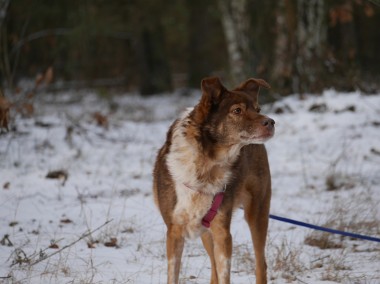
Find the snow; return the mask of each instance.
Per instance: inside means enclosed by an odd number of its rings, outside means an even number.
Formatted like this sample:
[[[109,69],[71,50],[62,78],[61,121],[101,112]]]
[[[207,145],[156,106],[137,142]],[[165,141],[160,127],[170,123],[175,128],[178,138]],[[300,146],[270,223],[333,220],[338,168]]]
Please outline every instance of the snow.
[[[32,118],[22,118],[15,113],[13,123],[17,131],[0,136],[0,277],[0,282],[9,283],[166,283],[165,227],[151,197],[152,169],[157,151],[164,141],[168,127],[180,112],[198,101],[200,95],[197,91],[187,95],[169,94],[147,98],[129,94],[102,98],[92,91],[74,92],[51,94],[39,94],[34,101],[35,113]],[[319,96],[307,96],[301,100],[297,95],[284,98],[273,104],[263,106],[262,112],[276,120],[276,135],[267,144],[273,182],[272,214],[380,238],[379,188],[380,184],[380,95],[367,96],[359,93],[339,93],[329,89]],[[380,244],[372,242],[319,233],[312,230],[270,220],[267,248],[268,275],[271,283],[380,283]],[[255,283],[253,251],[248,228],[245,223],[242,210],[237,210],[233,218],[232,231],[234,246],[231,283]],[[209,283],[210,271],[209,261],[200,241],[187,241],[182,261],[181,283]],[[324,249],[306,244],[305,239],[327,240],[336,247]],[[56,170],[67,171],[67,180],[46,178],[47,173]],[[93,117],[95,111],[108,118],[108,128],[97,125]],[[48,248],[52,244],[56,244],[57,248]]]

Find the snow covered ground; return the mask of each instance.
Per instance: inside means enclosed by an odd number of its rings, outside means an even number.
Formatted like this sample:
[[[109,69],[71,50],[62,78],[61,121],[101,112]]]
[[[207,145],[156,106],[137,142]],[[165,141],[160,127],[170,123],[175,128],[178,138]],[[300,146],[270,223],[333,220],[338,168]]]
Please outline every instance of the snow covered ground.
[[[17,130],[0,137],[0,283],[166,283],[165,226],[151,198],[152,166],[158,149],[164,141],[168,126],[181,111],[197,102],[200,94],[196,92],[186,96],[175,94],[143,99],[135,95],[115,96],[104,98],[92,92],[69,92],[38,95],[34,102],[35,112],[32,118],[15,117],[13,124]],[[263,108],[263,112],[276,120],[276,135],[267,145],[273,180],[272,214],[380,238],[380,95],[366,96],[356,93],[339,93],[327,91],[320,96],[308,96],[302,100],[293,95]],[[270,220],[267,250],[268,274],[271,283],[380,283],[380,243],[340,237]],[[255,283],[253,252],[248,229],[243,218],[242,210],[237,210],[233,219],[232,233],[234,244],[231,283]],[[209,283],[210,264],[200,241],[187,241],[183,257],[180,283]],[[54,170],[57,178],[47,178]]]

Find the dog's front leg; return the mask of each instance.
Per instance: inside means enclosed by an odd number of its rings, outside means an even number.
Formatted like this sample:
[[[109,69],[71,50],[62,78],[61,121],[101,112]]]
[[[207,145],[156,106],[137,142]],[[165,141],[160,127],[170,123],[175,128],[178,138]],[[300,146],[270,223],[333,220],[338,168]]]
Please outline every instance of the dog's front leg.
[[[215,227],[212,227],[212,232],[214,243],[214,254],[217,273],[218,284],[229,284],[230,282],[231,259],[232,253],[232,238],[228,228],[218,225],[216,221]]]
[[[210,232],[206,232],[200,237],[202,237],[202,241],[205,248],[209,256],[211,264],[211,268],[212,272],[211,273],[211,277],[210,284],[218,284],[217,274],[215,261],[214,250],[214,243],[213,238]]]
[[[183,234],[182,227],[178,225],[169,225],[167,233],[167,251],[168,267],[168,271],[167,284],[179,284],[179,278],[180,268],[182,253],[184,245],[184,239]]]

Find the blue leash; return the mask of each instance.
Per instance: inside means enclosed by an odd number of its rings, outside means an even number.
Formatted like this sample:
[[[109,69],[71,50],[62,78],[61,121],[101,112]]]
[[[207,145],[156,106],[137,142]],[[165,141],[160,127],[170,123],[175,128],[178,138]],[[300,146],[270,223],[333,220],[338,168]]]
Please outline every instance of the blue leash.
[[[348,237],[367,240],[371,241],[378,242],[380,243],[380,238],[372,237],[359,234],[332,229],[319,226],[299,221],[270,214],[269,218],[279,221],[288,223],[308,228],[322,231],[334,234],[337,234],[342,235]]]

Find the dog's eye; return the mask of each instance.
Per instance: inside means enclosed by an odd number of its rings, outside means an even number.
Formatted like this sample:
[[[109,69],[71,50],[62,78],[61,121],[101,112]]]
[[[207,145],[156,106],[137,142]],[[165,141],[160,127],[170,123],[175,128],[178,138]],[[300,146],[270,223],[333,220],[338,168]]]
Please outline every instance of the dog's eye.
[[[242,113],[242,109],[240,108],[235,108],[233,111],[233,113],[238,115]]]

